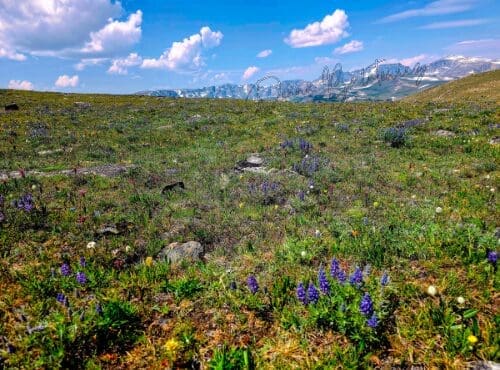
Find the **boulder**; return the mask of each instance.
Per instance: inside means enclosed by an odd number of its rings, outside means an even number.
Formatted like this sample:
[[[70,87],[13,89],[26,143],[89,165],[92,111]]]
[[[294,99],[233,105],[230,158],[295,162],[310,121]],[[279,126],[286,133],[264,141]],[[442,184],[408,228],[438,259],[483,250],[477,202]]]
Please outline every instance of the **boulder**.
[[[200,261],[203,254],[203,247],[199,242],[195,241],[190,241],[185,243],[181,243],[175,242],[170,244],[159,252],[157,258],[161,260],[166,260],[173,264],[177,264],[184,260],[193,261]]]

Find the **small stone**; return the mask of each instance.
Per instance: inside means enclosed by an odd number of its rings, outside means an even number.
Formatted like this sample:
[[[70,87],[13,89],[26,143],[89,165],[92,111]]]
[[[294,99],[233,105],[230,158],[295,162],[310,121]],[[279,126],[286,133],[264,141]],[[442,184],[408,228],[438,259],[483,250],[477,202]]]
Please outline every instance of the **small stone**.
[[[447,130],[439,129],[441,130],[437,130],[434,134],[436,135],[434,136],[445,137],[455,137],[456,135],[455,133]]]

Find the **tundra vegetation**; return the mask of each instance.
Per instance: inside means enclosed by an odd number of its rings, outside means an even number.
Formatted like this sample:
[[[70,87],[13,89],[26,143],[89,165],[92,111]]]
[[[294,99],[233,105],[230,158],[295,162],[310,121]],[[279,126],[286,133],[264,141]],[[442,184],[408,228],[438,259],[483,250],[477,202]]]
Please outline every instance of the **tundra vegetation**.
[[[306,104],[228,100],[190,100],[134,96],[72,95],[0,90],[0,106],[16,103],[20,110],[0,112],[0,368],[184,368],[227,369],[386,368],[416,364],[455,369],[483,360],[499,361],[498,266],[499,109],[497,102],[480,93],[472,99],[420,100],[393,102]]]

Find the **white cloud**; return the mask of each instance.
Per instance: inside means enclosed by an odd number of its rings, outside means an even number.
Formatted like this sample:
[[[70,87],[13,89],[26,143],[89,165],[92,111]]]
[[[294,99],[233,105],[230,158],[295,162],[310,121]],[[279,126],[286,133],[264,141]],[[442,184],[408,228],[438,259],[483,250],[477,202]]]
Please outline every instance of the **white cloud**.
[[[406,58],[399,60],[399,63],[409,67],[413,67],[415,64],[423,62],[429,62],[435,58],[429,56],[425,54],[422,54]]]
[[[22,54],[14,52],[14,51],[3,48],[0,48],[0,58],[4,58],[17,61],[22,61],[26,60],[26,56]]]
[[[337,54],[346,54],[356,52],[363,50],[364,46],[362,41],[353,40],[340,47],[335,48],[334,53]]]
[[[10,80],[8,86],[9,89],[26,90],[32,90],[34,89],[34,85],[30,82],[25,80],[22,81],[18,80]]]
[[[16,60],[21,60],[23,54],[58,56],[81,56],[96,54],[110,54],[123,49],[138,41],[140,37],[140,26],[142,19],[142,14],[139,10],[123,22],[117,21],[124,13],[121,2],[112,0],[24,0],[20,1],[6,0],[0,0],[0,44],[5,51],[0,53],[0,57],[9,57]]]
[[[252,77],[255,73],[259,72],[260,70],[258,67],[254,66],[249,66],[244,72],[242,76],[243,81],[244,80],[247,80]]]
[[[320,64],[324,65],[331,64],[338,62],[339,60],[335,58],[327,57],[315,57],[315,59],[314,60],[316,64]]]
[[[208,48],[212,48],[220,45],[223,35],[220,31],[213,32],[208,26],[205,26],[201,28],[200,32],[203,46],[208,49]]]
[[[472,8],[476,0],[438,0],[430,3],[423,7],[412,9],[397,13],[391,15],[383,18],[378,22],[382,23],[387,23],[415,17],[430,16],[450,14],[463,12]]]
[[[194,34],[180,42],[173,42],[170,48],[165,51],[158,59],[144,59],[141,66],[143,68],[154,68],[171,70],[198,69],[204,65],[204,61],[202,55],[203,50],[219,46],[224,35],[219,31],[211,31],[209,27],[202,27],[199,33]]]
[[[257,54],[257,57],[261,58],[265,58],[271,55],[272,54],[272,50],[270,49],[265,49],[267,50],[263,50]]]
[[[108,58],[83,58],[85,59],[81,59],[79,63],[75,64],[74,67],[77,71],[81,71],[90,66],[94,66],[102,64],[108,60]]]
[[[75,75],[71,77],[67,75],[61,75],[63,76],[59,76],[55,83],[55,86],[58,87],[64,88],[69,87],[75,87],[78,85],[79,81],[79,76]]]
[[[125,58],[113,59],[112,63],[107,72],[111,74],[117,74],[126,75],[128,72],[128,68],[142,65],[142,57],[135,53],[131,53]]]
[[[130,15],[127,21],[123,22],[110,20],[104,27],[97,32],[91,32],[90,37],[91,39],[82,50],[82,52],[91,54],[110,53],[123,50],[137,43],[141,37],[142,12],[139,9],[137,12]]]
[[[488,22],[488,20],[484,19],[468,19],[466,20],[449,21],[443,22],[435,22],[421,27],[421,29],[442,29],[462,27],[473,26],[484,24]]]
[[[335,43],[349,35],[346,30],[349,27],[348,18],[344,10],[337,9],[330,15],[325,16],[322,21],[315,22],[308,25],[303,29],[293,29],[290,34],[284,41],[291,46],[295,48],[307,47],[325,45]]]
[[[498,58],[498,50],[500,50],[500,39],[489,38],[487,39],[481,39],[465,40],[451,45],[445,48],[448,52],[462,54],[470,56],[478,56],[490,58]]]

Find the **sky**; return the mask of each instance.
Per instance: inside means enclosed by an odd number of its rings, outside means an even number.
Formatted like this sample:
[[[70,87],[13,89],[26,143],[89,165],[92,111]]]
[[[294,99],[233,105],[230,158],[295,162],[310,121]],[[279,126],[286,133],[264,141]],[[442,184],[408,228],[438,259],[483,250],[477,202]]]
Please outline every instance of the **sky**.
[[[379,59],[411,66],[418,62],[426,63],[448,55],[460,55],[500,59],[500,0],[373,1],[235,0],[224,1],[194,0],[0,0],[0,88],[11,88],[48,91],[125,94],[154,89],[191,88],[228,83],[251,83],[268,74],[283,79],[317,79],[325,65],[332,67],[340,62],[344,70],[362,68]]]

